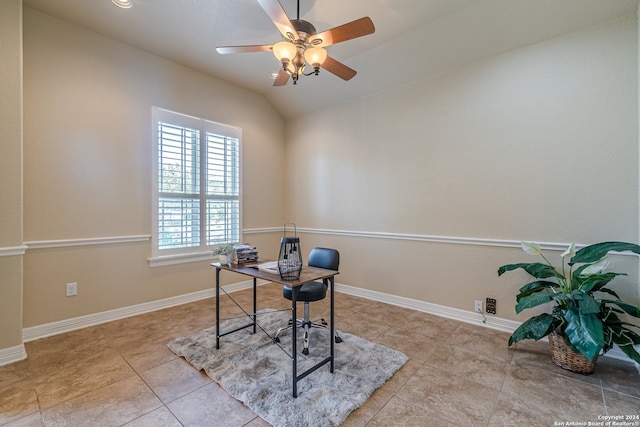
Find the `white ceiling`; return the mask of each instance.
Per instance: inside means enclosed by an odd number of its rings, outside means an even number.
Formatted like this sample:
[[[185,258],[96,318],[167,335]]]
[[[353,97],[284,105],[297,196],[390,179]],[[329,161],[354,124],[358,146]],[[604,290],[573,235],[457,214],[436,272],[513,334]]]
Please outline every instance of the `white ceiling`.
[[[214,76],[263,95],[286,119],[423,78],[484,58],[580,29],[625,13],[636,13],[639,0],[300,0],[300,18],[311,22],[320,32],[368,15],[377,27],[374,34],[328,47],[329,55],[359,72],[348,83],[323,70],[319,76],[302,77],[297,86],[274,87],[269,75],[278,70],[279,63],[270,52],[218,55],[214,47],[224,45],[271,44],[280,40],[280,34],[256,0],[133,0],[134,6],[129,9],[118,8],[109,0],[23,0],[24,5]],[[280,0],[290,19],[296,18],[296,0]]]

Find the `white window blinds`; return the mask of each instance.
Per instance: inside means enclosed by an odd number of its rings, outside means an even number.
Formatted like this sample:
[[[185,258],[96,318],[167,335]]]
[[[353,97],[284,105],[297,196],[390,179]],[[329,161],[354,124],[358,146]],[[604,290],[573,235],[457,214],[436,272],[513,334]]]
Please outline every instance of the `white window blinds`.
[[[209,251],[213,245],[224,243],[236,243],[240,241],[240,145],[241,129],[164,110],[154,107],[154,170],[155,195],[154,200],[154,256],[178,254],[201,253]]]

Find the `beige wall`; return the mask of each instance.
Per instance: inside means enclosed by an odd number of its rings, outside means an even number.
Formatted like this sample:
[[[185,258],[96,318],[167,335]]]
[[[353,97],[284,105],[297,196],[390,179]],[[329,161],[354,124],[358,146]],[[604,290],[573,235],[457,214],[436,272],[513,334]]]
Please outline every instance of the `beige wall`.
[[[532,260],[516,248],[508,248],[510,241],[528,240],[553,243],[574,242],[586,244],[604,240],[638,241],[638,34],[635,14],[466,66],[459,69],[287,122],[287,156],[296,180],[288,180],[287,214],[304,228],[338,231],[334,238],[310,233],[305,239],[306,246],[318,243],[341,247],[343,254],[340,283],[472,311],[474,299],[498,298],[498,316],[515,320],[514,296],[524,277],[518,275],[497,279],[496,268],[505,263]],[[639,303],[636,257],[626,257],[632,281],[622,293]],[[354,239],[350,234],[355,231],[375,234]],[[444,243],[423,240],[435,237],[447,239]]]
[[[156,106],[240,127],[243,131],[243,228],[260,228],[282,223],[283,203],[277,191],[283,184],[284,121],[263,97],[25,7],[24,16],[24,48],[25,242],[56,241],[58,247],[29,249],[25,258],[24,296],[24,326],[28,327],[212,288],[214,271],[208,261],[151,268],[147,260],[151,254],[151,241],[83,246],[66,246],[75,239],[151,235],[151,106]],[[66,282],[78,282],[78,297],[65,297]]]
[[[498,298],[498,316],[512,320],[514,295],[521,276],[497,279],[496,268],[505,263],[532,260],[508,244],[523,239],[555,243],[588,243],[608,239],[638,241],[638,31],[634,15],[469,65],[463,68],[286,122],[262,97],[27,8],[24,12],[24,240],[22,235],[20,128],[16,114],[20,101],[22,61],[14,56],[19,45],[20,0],[1,0],[0,49],[4,57],[0,70],[12,76],[2,87],[0,123],[9,127],[10,143],[2,142],[0,189],[12,202],[0,205],[0,247],[52,240],[55,247],[27,250],[22,277],[22,256],[0,256],[0,349],[20,344],[20,329],[211,288],[212,270],[205,262],[150,268],[147,259],[151,253],[149,241],[68,247],[76,239],[147,235],[151,234],[151,105],[243,127],[244,229],[279,227],[284,221],[295,221],[302,231],[304,251],[318,245],[339,247],[343,256],[339,283],[471,311],[475,300],[490,296]],[[632,276],[620,285],[622,296],[640,302],[636,258],[622,257],[618,260]],[[257,233],[248,236],[266,255],[274,257],[280,233]],[[78,297],[64,297],[65,282],[78,281]]]
[[[22,257],[23,250],[18,248],[23,246],[22,229],[22,10],[22,0],[1,0],[0,6],[0,80],[0,265],[0,349],[15,347],[22,344],[22,277],[23,262]]]

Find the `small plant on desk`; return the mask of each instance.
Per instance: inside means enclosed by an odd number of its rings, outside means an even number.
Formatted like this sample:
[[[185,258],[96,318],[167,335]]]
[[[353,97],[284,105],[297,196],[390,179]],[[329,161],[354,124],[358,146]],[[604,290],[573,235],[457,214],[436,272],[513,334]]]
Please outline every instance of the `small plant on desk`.
[[[234,248],[232,244],[225,244],[215,247],[211,252],[213,256],[218,256],[218,259],[221,264],[229,263],[234,252]]]

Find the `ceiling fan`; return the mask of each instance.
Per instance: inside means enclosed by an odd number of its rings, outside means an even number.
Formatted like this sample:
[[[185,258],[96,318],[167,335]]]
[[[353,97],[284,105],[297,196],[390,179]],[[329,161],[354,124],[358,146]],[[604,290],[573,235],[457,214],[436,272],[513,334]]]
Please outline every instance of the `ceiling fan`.
[[[274,23],[285,39],[272,45],[221,46],[216,48],[218,53],[223,54],[272,51],[282,64],[274,82],[274,86],[285,86],[291,76],[294,86],[301,75],[319,75],[320,67],[347,81],[356,76],[356,71],[327,55],[325,47],[334,44],[374,33],[375,29],[373,23],[369,17],[364,17],[317,34],[314,25],[299,18],[300,0],[297,1],[297,16],[296,20],[290,20],[278,0],[256,0]],[[305,64],[310,64],[314,71],[304,74]]]

